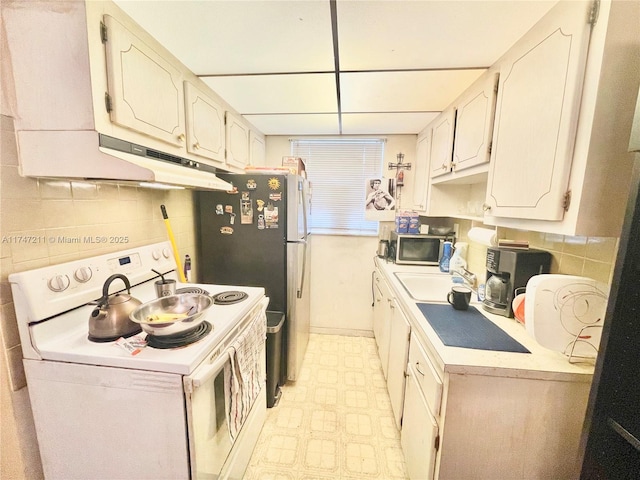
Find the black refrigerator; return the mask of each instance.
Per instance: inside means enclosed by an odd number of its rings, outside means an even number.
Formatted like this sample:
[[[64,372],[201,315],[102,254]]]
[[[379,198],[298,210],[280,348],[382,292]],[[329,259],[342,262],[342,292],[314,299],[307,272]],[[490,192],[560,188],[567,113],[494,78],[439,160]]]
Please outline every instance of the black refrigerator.
[[[282,340],[280,382],[297,380],[309,337],[310,315],[310,246],[309,221],[311,209],[309,182],[298,175],[274,175],[262,174],[217,174],[235,187],[232,192],[198,191],[196,197],[198,224],[198,280],[202,283],[264,287],[270,300],[268,310],[285,313]]]

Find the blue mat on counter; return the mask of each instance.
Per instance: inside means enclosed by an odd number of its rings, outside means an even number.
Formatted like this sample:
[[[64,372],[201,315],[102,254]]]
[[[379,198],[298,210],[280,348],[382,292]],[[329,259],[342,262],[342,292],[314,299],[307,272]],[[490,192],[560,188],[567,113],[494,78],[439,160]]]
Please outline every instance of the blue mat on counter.
[[[445,345],[450,346],[475,349],[523,353],[530,353],[530,351],[481,314],[475,307],[471,306],[466,311],[456,310],[449,304],[437,304],[417,303],[418,307],[428,322]]]

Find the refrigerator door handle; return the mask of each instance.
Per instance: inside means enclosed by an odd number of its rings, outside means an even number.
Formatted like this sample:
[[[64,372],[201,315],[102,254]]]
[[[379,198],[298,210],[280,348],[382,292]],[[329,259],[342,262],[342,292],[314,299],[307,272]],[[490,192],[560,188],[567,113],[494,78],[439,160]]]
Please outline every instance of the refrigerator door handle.
[[[304,180],[300,180],[299,183],[300,201],[302,202],[303,218],[303,222],[304,234],[303,238],[306,239],[308,235],[307,214],[307,200],[304,187]]]
[[[299,240],[295,242],[289,242],[294,243],[302,244],[302,267],[300,270],[300,284],[297,290],[296,295],[298,298],[302,298],[302,294],[304,287],[304,278],[306,273],[307,265],[307,246],[308,244],[306,240]]]

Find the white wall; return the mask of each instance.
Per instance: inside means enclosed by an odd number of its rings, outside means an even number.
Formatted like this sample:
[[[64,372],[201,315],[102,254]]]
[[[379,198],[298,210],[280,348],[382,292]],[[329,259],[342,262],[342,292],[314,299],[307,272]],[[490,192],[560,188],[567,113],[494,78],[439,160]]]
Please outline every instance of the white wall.
[[[372,336],[373,311],[372,306],[371,277],[374,266],[373,259],[375,255],[378,241],[378,237],[356,236],[314,235],[311,254],[311,332],[367,336]],[[387,177],[395,176],[395,171],[386,169],[389,162],[397,163],[396,155],[401,152],[405,154],[403,163],[415,162],[416,135],[388,135],[385,148],[383,174]],[[282,157],[290,155],[290,137],[282,136],[267,136],[266,141],[266,165],[271,166],[280,166]],[[410,208],[412,177],[412,172],[405,172],[405,187],[402,192],[403,201],[399,208]]]

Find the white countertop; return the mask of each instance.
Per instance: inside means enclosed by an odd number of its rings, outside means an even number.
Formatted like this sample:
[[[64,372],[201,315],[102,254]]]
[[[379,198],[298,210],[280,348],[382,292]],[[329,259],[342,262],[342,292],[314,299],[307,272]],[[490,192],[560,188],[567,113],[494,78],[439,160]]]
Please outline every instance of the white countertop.
[[[467,374],[529,378],[537,378],[547,380],[591,382],[595,361],[571,364],[565,355],[542,347],[531,337],[517,320],[489,313],[483,309],[481,303],[472,303],[482,314],[509,335],[528,349],[531,354],[483,350],[445,346],[415,303],[447,303],[446,297],[440,302],[428,302],[413,299],[394,274],[399,272],[418,273],[439,273],[438,267],[398,265],[376,257],[376,264],[384,275],[394,296],[407,314],[412,328],[412,335],[417,335],[423,345],[442,372],[461,374]],[[447,278],[451,278],[449,274],[440,274]]]

